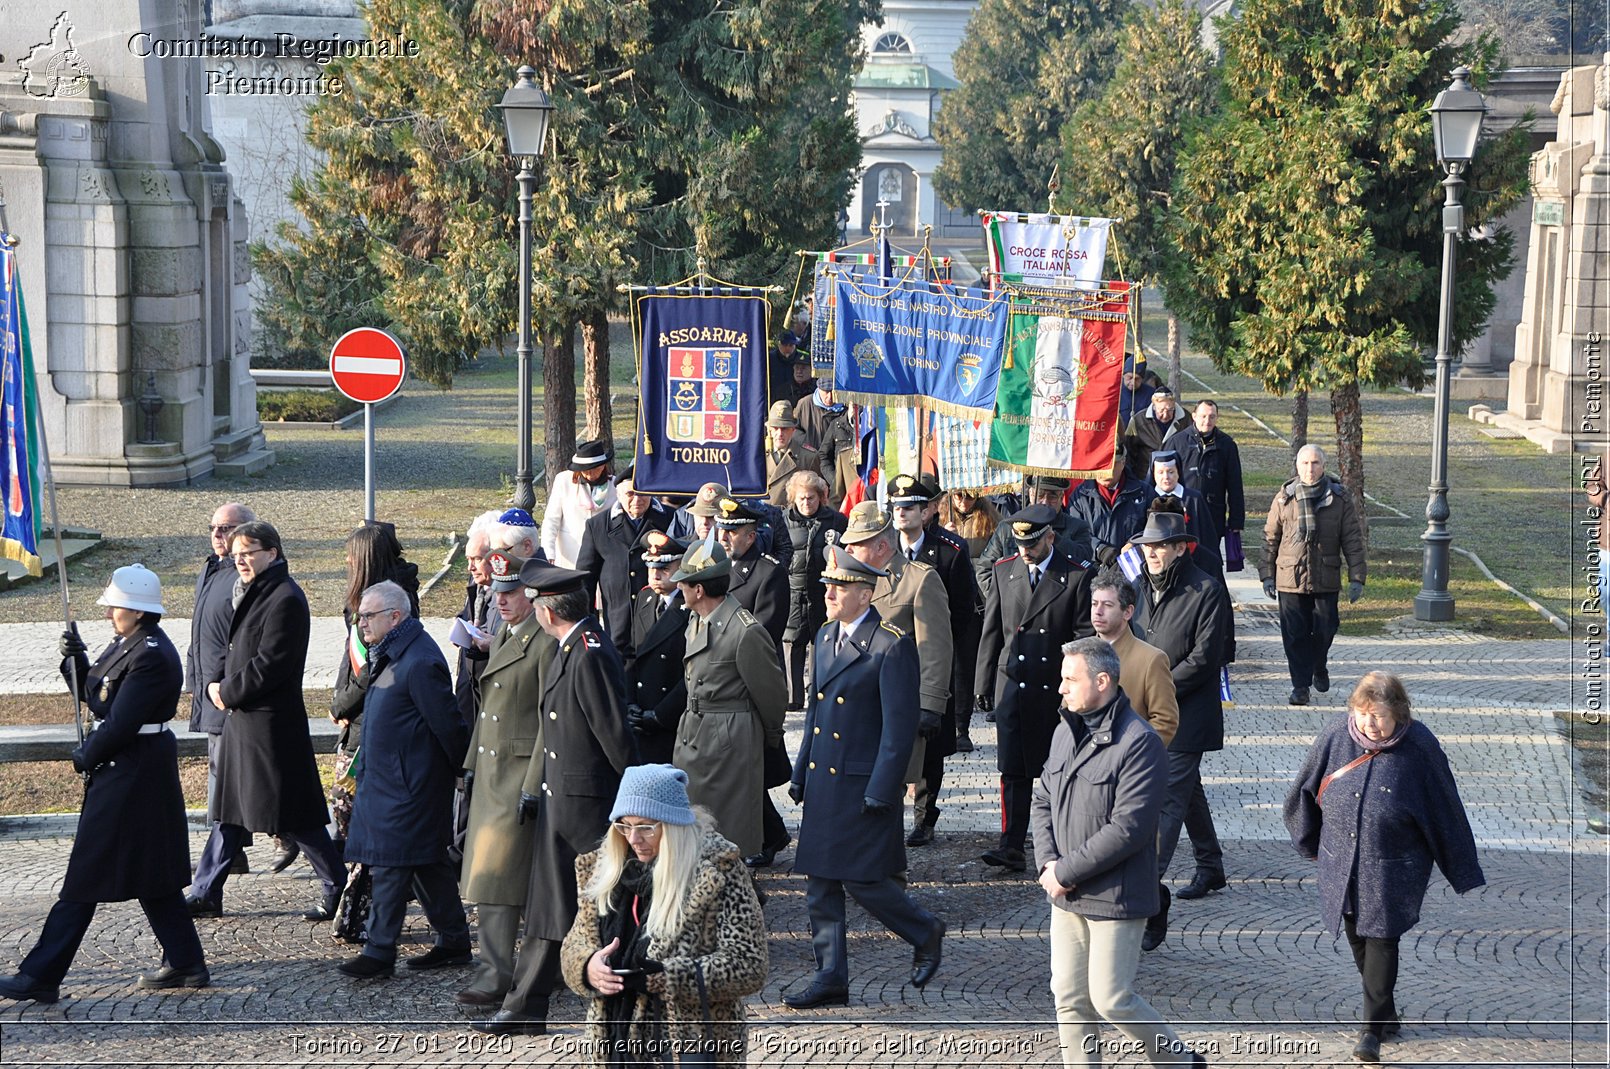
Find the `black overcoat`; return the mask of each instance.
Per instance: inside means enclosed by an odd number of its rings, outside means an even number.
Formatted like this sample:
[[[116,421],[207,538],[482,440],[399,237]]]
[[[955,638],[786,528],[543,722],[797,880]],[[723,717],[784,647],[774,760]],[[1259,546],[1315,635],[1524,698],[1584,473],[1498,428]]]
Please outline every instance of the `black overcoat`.
[[[106,649],[92,667],[77,659],[65,660],[62,671],[79,671],[80,692],[97,724],[83,745],[84,764],[93,767],[59,898],[80,902],[106,902],[165,896],[181,890],[190,882],[188,830],[177,762],[177,743],[172,731],[139,734],[142,724],[164,724],[174,716],[184,678],[177,651],[159,626],[151,623]]]
[[[1220,689],[1221,669],[1229,663],[1234,647],[1234,618],[1226,586],[1203,573],[1187,558],[1180,558],[1173,581],[1159,598],[1155,598],[1145,571],[1138,581],[1137,619],[1145,641],[1164,652],[1169,660],[1179,706],[1179,726],[1168,747],[1173,752],[1200,753],[1223,749],[1224,721]]]
[[[575,858],[597,848],[610,823],[608,818],[625,768],[638,763],[637,747],[625,715],[625,678],[621,659],[595,618],[589,616],[562,642],[546,672],[540,709],[543,717],[543,760],[526,915],[525,937],[563,941],[576,913]]]
[[[472,728],[481,704],[480,689],[480,678],[489,657],[489,650],[459,647],[457,651],[457,666],[454,682],[455,697],[460,718],[467,728]],[[497,613],[490,589],[473,582],[466,584],[465,603],[457,616],[488,633],[495,631],[501,620]]]
[[[646,586],[634,599],[633,630],[633,652],[625,661],[628,703],[654,712],[663,728],[657,733],[636,738],[643,763],[670,763],[674,751],[677,727],[686,705],[686,688],[683,666],[688,609],[679,592],[673,593],[670,605],[656,618],[656,607],[662,597]]]
[[[1057,534],[1054,545],[1056,550],[1076,562],[1084,562],[1093,559],[1094,543],[1090,525],[1084,516],[1067,511],[1057,511],[1052,525]],[[975,573],[982,591],[986,594],[992,578],[992,566],[1001,559],[1015,554],[1018,550],[1008,522],[1000,522],[988,539],[975,564]]]
[[[1031,592],[1026,561],[1020,554],[997,561],[986,603],[975,683],[977,693],[995,695],[998,770],[1005,774],[1038,777],[1048,754],[1060,707],[1061,648],[1066,642],[1093,634],[1090,618],[1090,570],[1053,550],[1038,585]]]
[[[933,567],[945,585],[951,618],[953,665],[951,691],[938,736],[928,740],[927,746],[941,756],[952,756],[955,752],[957,717],[961,710],[971,708],[984,603],[968,548],[963,540],[934,521],[926,526],[922,545],[916,559]]]
[[[841,625],[832,621],[815,637],[813,685],[807,707],[803,738],[791,782],[803,792],[804,803],[794,867],[796,872],[836,880],[876,881],[906,869],[903,823],[904,776],[915,740],[918,719],[919,665],[914,641],[869,609],[842,654],[835,651]],[[871,814],[861,812],[867,797],[888,804],[886,812]]]
[[[222,669],[228,642],[230,622],[233,616],[232,593],[237,573],[230,561],[210,554],[203,565],[195,586],[190,642],[186,659],[185,687],[192,694],[190,732],[221,733],[226,719],[225,712],[213,705],[207,693],[206,682],[217,678]]]
[[[458,715],[446,661],[437,645],[418,622],[410,618],[397,625],[408,630],[382,646],[378,659],[371,649],[370,676],[362,718],[365,726],[358,782],[344,860],[383,866],[421,866],[445,860],[453,829],[451,803],[455,780],[463,763],[469,735]]]
[[[825,502],[811,516],[802,516],[793,506],[785,511],[788,534],[795,551],[788,564],[789,608],[783,639],[788,642],[808,642],[826,621],[824,589],[819,579],[825,567],[827,546],[837,543],[847,526],[848,516],[828,507]]]
[[[789,591],[787,567],[776,557],[760,551],[758,544],[751,546],[748,552],[732,561],[728,592],[761,624],[780,651],[789,611]]]
[[[1069,505],[1070,513],[1084,520],[1091,530],[1092,559],[1101,559],[1103,547],[1110,550],[1113,557],[1136,535],[1144,529],[1148,505],[1155,495],[1151,487],[1142,481],[1126,476],[1111,506],[1103,498],[1099,485],[1093,480],[1086,480],[1075,490]]]
[[[641,536],[651,530],[664,531],[670,524],[672,512],[655,500],[642,519],[634,525],[619,503],[588,518],[585,524],[575,568],[588,574],[589,604],[602,604],[603,624],[619,652],[624,656],[629,653],[631,640],[631,616],[634,593],[648,584],[647,567],[642,560],[641,551],[634,548]]]
[[[1164,442],[1164,447],[1174,449],[1179,455],[1181,482],[1188,487],[1202,493],[1208,504],[1209,515],[1220,537],[1227,530],[1243,530],[1245,526],[1245,506],[1242,468],[1237,444],[1229,434],[1217,429],[1207,439],[1191,424],[1172,433]]]
[[[219,690],[229,717],[220,742],[212,819],[260,832],[305,831],[328,824],[329,814],[310,738],[302,687],[309,641],[310,617],[306,598],[281,560],[259,574],[249,586],[233,618]]]

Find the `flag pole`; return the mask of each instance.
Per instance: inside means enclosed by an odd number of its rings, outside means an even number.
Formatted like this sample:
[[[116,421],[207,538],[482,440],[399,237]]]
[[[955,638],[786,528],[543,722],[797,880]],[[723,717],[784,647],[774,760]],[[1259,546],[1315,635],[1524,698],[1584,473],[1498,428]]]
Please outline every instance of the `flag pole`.
[[[55,486],[42,414],[35,407],[32,413],[47,489],[47,497],[57,564],[58,581],[64,630],[72,629],[65,554],[60,525]],[[67,673],[74,720],[79,746],[85,742],[85,733],[77,672]],[[21,241],[9,229],[3,194],[0,194],[0,243],[14,250]],[[13,274],[13,284],[18,286],[19,336],[22,330],[21,313],[23,307],[19,276]],[[81,777],[88,783],[88,773],[81,773]],[[24,390],[35,384],[21,383]]]

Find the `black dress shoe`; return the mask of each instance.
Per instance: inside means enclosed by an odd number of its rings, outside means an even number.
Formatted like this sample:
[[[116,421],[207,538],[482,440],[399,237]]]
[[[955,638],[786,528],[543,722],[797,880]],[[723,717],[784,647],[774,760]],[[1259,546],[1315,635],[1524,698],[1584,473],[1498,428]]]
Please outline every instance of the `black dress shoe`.
[[[472,988],[467,988],[457,992],[454,996],[454,1001],[459,1005],[471,1007],[488,1007],[500,1005],[504,998],[503,994],[480,991]]]
[[[943,921],[939,919],[934,930],[925,942],[913,952],[912,986],[920,989],[926,986],[932,979],[940,967],[942,956],[942,941],[947,929]]]
[[[1379,1037],[1367,1030],[1361,1033],[1352,1053],[1356,1059],[1366,1062],[1379,1062],[1381,1041]]]
[[[1288,704],[1295,706],[1305,706],[1310,704],[1311,698],[1309,687],[1294,687],[1288,696]]]
[[[472,950],[468,947],[455,948],[437,945],[426,952],[406,959],[403,964],[404,968],[411,971],[421,971],[468,964],[472,961]]]
[[[955,749],[957,753],[969,753],[974,751],[975,746],[968,732],[959,732],[956,740]]]
[[[783,997],[782,1001],[784,1005],[792,1009],[809,1009],[828,1005],[848,1006],[848,991],[844,988],[831,987],[815,981],[802,991]]]
[[[210,986],[210,974],[205,965],[201,964],[185,970],[177,969],[170,965],[164,965],[154,973],[139,975],[136,984],[139,989],[154,990],[184,988],[204,988]]]
[[[0,977],[0,997],[21,1001],[32,1001],[43,1004],[55,1004],[59,999],[59,986],[42,983],[26,973],[20,972],[12,976]]]
[[[985,721],[989,723],[996,723],[996,715],[994,711],[988,711],[985,716]]]
[[[1321,693],[1326,693],[1330,688],[1330,676],[1326,667],[1315,668],[1313,675],[1313,689]]]
[[[1168,888],[1160,885],[1160,910],[1147,920],[1141,944],[1142,951],[1152,952],[1165,941],[1168,930],[1168,918],[1170,902],[1170,894]]]
[[[319,922],[332,920],[336,914],[342,891],[338,889],[332,892],[325,893],[319,905],[303,914],[303,919],[312,922]]]
[[[212,902],[199,898],[187,896],[184,900],[185,907],[192,918],[211,917],[221,917],[223,913],[221,902]]]
[[[759,851],[742,859],[744,864],[751,869],[769,867],[774,863],[776,851],[769,848],[764,847]]]
[[[546,1035],[546,1019],[501,1009],[489,1019],[473,1022],[472,1026],[477,1032],[494,1035],[512,1035],[516,1034],[535,1035]]]
[[[1208,875],[1198,871],[1189,883],[1174,893],[1177,898],[1184,900],[1193,900],[1203,898],[1210,892],[1227,888],[1227,881],[1223,873]]]
[[[279,874],[296,861],[300,854],[300,848],[296,844],[291,843],[277,853],[269,869],[271,874]]]
[[[905,845],[909,847],[919,847],[928,845],[934,840],[934,825],[924,822],[916,825],[905,840]]]
[[[1020,849],[1012,848],[997,848],[984,853],[981,858],[986,865],[1005,868],[1015,872],[1026,872],[1026,860],[1024,852]]]
[[[360,954],[338,964],[336,970],[350,977],[364,979],[381,977],[388,978],[394,976],[394,962],[390,962],[368,955]]]

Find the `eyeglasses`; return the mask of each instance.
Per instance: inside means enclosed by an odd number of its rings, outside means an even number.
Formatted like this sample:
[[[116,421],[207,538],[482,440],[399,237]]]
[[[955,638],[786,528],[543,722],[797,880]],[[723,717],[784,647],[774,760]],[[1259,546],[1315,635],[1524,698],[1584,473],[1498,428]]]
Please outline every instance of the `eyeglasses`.
[[[235,530],[238,524],[228,524],[224,525],[209,525],[208,529],[210,534],[215,535],[226,535]]]
[[[231,554],[232,558],[237,561],[250,559],[257,554],[270,552],[268,548],[258,547],[260,548],[236,551]]]
[[[628,840],[640,835],[645,838],[653,838],[659,834],[661,827],[660,822],[650,822],[638,824],[630,824],[623,822],[616,822],[611,825],[615,831]]]
[[[399,610],[393,609],[384,609],[367,612],[357,612],[356,619],[361,622],[366,622],[371,619],[389,612],[396,612]]]

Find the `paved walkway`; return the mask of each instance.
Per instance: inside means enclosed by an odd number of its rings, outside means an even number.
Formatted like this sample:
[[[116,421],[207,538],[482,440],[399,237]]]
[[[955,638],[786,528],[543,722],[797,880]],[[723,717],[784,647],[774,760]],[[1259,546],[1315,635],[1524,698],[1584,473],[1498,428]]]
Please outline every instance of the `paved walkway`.
[[[1242,588],[1229,747],[1205,761],[1208,794],[1225,846],[1232,887],[1197,903],[1179,903],[1168,942],[1141,965],[1142,992],[1216,1065],[1349,1064],[1359,995],[1347,947],[1319,930],[1312,866],[1290,850],[1279,815],[1284,792],[1319,724],[1342,708],[1351,682],[1371,667],[1404,674],[1418,715],[1438,734],[1450,756],[1480,844],[1488,886],[1460,898],[1435,877],[1418,927],[1404,940],[1399,994],[1408,1023],[1401,1041],[1385,1048],[1389,1064],[1446,1066],[1606,1064],[1607,851],[1605,841],[1584,830],[1587,814],[1556,712],[1571,709],[1572,650],[1568,641],[1491,642],[1443,631],[1386,639],[1340,639],[1333,658],[1334,689],[1308,710],[1284,705],[1287,682],[1273,615]],[[132,976],[154,963],[155,947],[135,904],[105,906],[55,1008],[0,1004],[0,1064],[472,1064],[578,1064],[582,1003],[571,996],[557,1000],[555,1036],[492,1041],[471,1032],[450,998],[462,971],[353,983],[329,968],[350,951],[296,916],[314,896],[309,869],[299,864],[282,877],[252,874],[231,882],[225,919],[202,922],[215,988],[163,997],[136,993]],[[852,1006],[796,1015],[779,1004],[812,967],[802,879],[788,871],[789,852],[764,880],[771,937],[769,983],[752,1001],[752,1066],[1036,1066],[1057,1064],[1043,896],[1027,878],[992,878],[976,859],[998,828],[991,728],[978,723],[979,750],[952,763],[936,845],[909,853],[913,888],[952,928],[940,977],[925,993],[906,986],[910,950],[852,909]],[[49,827],[0,841],[0,962],[19,960],[36,935],[61,878],[70,841]],[[0,694],[46,667],[9,660],[0,671]],[[1145,1064],[1108,1030],[1108,1064]],[[417,914],[404,937],[422,949],[429,935]],[[10,652],[29,648],[6,627],[0,638]],[[338,635],[318,632],[315,649],[338,649]],[[251,858],[261,871],[269,849],[259,843]],[[796,827],[798,809],[779,799],[786,819]],[[1190,876],[1184,849],[1172,877]]]

